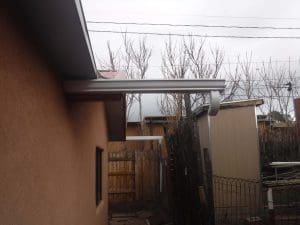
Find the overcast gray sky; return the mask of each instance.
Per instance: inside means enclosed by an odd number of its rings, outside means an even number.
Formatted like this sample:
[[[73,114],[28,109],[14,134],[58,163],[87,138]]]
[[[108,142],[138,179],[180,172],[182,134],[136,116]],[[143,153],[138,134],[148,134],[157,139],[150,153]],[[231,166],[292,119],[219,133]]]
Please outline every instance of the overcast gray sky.
[[[219,0],[196,0],[198,1],[188,0],[183,1],[175,0],[105,0],[82,0],[86,21],[142,22],[157,23],[188,24],[227,25],[256,26],[296,27],[300,27],[300,16],[299,14],[300,4],[299,0]],[[286,60],[290,57],[293,64],[293,68],[299,70],[300,46],[300,39],[295,40],[289,39],[236,39],[214,38],[207,38],[206,43],[210,46],[218,46],[224,49],[226,62],[236,62],[236,55],[245,55],[246,52],[252,52],[253,57],[253,61],[267,61],[271,56],[273,60]],[[192,33],[206,35],[230,35],[265,36],[300,36],[300,30],[279,30],[237,29],[204,28],[160,27],[142,26],[126,25],[128,26],[114,25],[88,24],[89,29],[105,30],[151,32],[170,33]],[[110,40],[112,46],[115,50],[120,47],[122,43],[122,38],[120,34],[95,33],[89,33],[95,57],[99,59],[107,59],[106,41]],[[153,54],[150,63],[150,68],[147,76],[153,78],[158,78],[162,77],[160,70],[161,60],[161,55],[163,44],[168,37],[154,36],[149,35],[147,38],[149,44],[153,49]],[[146,115],[158,113],[146,105]],[[138,39],[139,35],[130,35],[130,37]]]

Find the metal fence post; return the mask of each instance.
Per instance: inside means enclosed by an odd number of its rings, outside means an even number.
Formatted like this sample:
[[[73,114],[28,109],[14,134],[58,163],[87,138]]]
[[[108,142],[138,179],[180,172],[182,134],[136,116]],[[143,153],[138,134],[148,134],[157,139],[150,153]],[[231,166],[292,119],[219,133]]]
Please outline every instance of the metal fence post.
[[[269,220],[269,225],[275,225],[275,219],[274,208],[273,197],[272,188],[268,188],[267,195],[268,206]]]

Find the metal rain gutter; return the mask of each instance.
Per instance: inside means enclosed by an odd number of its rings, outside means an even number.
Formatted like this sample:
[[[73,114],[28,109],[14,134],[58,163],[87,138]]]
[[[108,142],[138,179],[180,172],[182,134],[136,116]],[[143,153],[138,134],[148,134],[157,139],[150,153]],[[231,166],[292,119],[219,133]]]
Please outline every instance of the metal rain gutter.
[[[126,136],[126,141],[143,141],[156,140],[160,141],[164,139],[164,137],[162,136]]]
[[[209,115],[214,116],[216,115],[220,107],[220,92],[223,92],[225,88],[225,79],[177,79],[167,80],[157,79],[135,80],[129,80],[125,79],[123,80],[111,79],[107,80],[103,79],[96,79],[94,80],[68,81],[64,82],[64,87],[66,94],[71,96],[74,95],[92,95],[130,93],[196,93],[205,92],[210,93],[210,100]]]
[[[161,145],[164,138],[164,136],[126,136],[126,141],[158,141],[159,145],[160,143]]]
[[[281,168],[286,167],[300,166],[300,162],[273,162],[269,164],[270,166],[275,168],[278,167],[283,167]]]
[[[100,93],[118,93],[122,92],[127,93],[155,93],[182,92],[195,93],[202,92],[219,91],[223,91],[225,87],[225,80],[217,79],[182,79],[164,80],[160,79],[134,80],[114,80],[97,79],[93,80],[67,81],[64,84],[65,90],[67,94],[77,94]]]

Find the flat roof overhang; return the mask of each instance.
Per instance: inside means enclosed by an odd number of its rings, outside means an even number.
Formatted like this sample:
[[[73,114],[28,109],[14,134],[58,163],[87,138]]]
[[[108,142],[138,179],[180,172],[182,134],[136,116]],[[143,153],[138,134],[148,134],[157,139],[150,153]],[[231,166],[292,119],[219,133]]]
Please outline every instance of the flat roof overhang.
[[[221,92],[224,91],[225,85],[225,80],[219,79],[182,79],[164,80],[160,79],[130,80],[113,80],[95,79],[94,80],[66,81],[64,84],[65,92],[69,95],[86,95],[122,93],[183,93],[191,93],[206,92],[217,91]]]
[[[92,100],[102,100],[106,101],[108,124],[109,141],[116,141],[125,140],[126,129],[124,121],[126,120],[125,116],[126,106],[126,93],[140,93],[144,94],[149,93],[196,93],[203,92],[210,93],[210,115],[216,115],[218,111],[220,103],[220,92],[224,91],[225,87],[225,80],[219,79],[182,79],[164,80],[160,79],[146,80],[115,80],[95,79],[93,80],[65,81],[64,86],[65,92],[70,99],[77,100],[81,100],[85,101]],[[121,117],[122,121],[119,121]]]

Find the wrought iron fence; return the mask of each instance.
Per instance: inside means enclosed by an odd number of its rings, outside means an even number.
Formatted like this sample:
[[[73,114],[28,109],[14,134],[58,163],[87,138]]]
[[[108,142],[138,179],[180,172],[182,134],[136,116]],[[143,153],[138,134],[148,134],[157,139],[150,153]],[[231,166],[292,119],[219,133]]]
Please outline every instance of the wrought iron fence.
[[[264,197],[263,201],[266,209],[268,208],[268,218],[269,224],[284,225],[300,225],[300,184],[299,180],[283,180],[279,181],[265,183],[263,190],[263,197]],[[268,191],[271,192],[271,198],[268,199],[266,194]]]
[[[300,180],[296,179],[292,180],[284,180],[265,183],[258,180],[249,180],[216,176],[213,176],[212,183],[213,220],[215,225],[244,225],[248,224],[257,225],[300,225]]]
[[[223,225],[227,224],[229,225],[252,224],[261,224],[264,219],[264,210],[262,198],[261,184],[259,181],[234,178],[230,178],[217,176],[213,176],[213,195],[214,213],[215,225]]]

